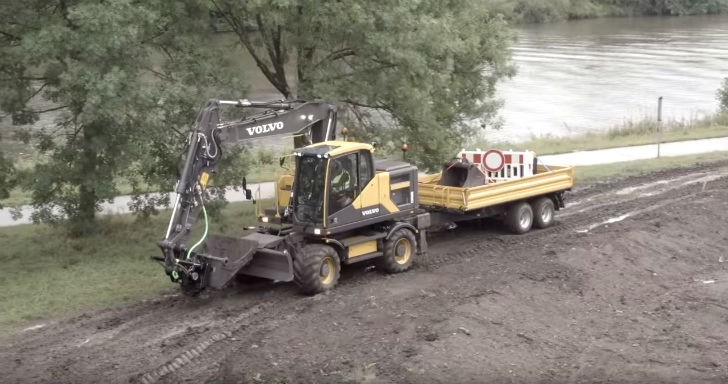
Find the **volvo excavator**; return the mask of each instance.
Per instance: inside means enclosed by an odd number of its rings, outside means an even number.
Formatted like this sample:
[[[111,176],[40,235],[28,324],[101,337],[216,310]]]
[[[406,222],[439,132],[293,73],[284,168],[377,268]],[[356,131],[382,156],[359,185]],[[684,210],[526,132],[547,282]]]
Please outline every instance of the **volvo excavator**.
[[[152,258],[163,264],[166,272],[173,281],[180,283],[184,293],[195,294],[207,285],[220,287],[235,273],[221,273],[232,271],[243,265],[249,264],[250,257],[231,258],[232,248],[250,243],[223,236],[210,236],[194,244],[188,244],[191,230],[202,213],[207,219],[203,196],[223,154],[222,145],[241,143],[252,140],[275,136],[292,136],[295,147],[334,139],[336,127],[336,107],[330,104],[292,100],[260,102],[242,100],[209,100],[198,116],[191,130],[184,160],[176,187],[172,213],[164,238],[158,244],[163,254]],[[224,107],[242,108],[249,112],[244,118],[233,120],[222,120],[221,113]],[[284,174],[279,181],[282,205],[287,205],[292,177]],[[275,266],[282,261],[276,259],[279,254],[274,253],[267,259],[259,258],[251,270],[269,269],[268,264]],[[252,197],[252,192],[243,180],[243,188],[249,201]],[[223,263],[216,274],[212,274],[212,263]],[[273,278],[282,276],[262,272],[260,276]],[[201,252],[204,246],[210,253]]]
[[[296,281],[304,294],[316,294],[333,288],[337,283],[342,265],[368,261],[375,262],[378,269],[388,273],[400,273],[411,268],[414,258],[427,252],[426,231],[443,227],[451,228],[454,222],[500,216],[515,233],[525,233],[533,227],[543,228],[553,224],[554,211],[564,207],[564,192],[573,186],[573,168],[531,164],[535,174],[520,178],[489,184],[473,182],[474,166],[464,160],[456,167],[447,163],[442,173],[418,178],[418,167],[405,162],[392,160],[374,160],[374,146],[368,144],[334,140],[335,108],[324,104],[283,102],[256,104],[242,101],[229,103],[244,107],[254,105],[270,109],[260,115],[232,123],[219,123],[217,110],[222,102],[211,102],[199,117],[190,137],[190,145],[182,176],[177,186],[177,197],[167,233],[160,245],[163,255],[154,257],[162,263],[172,280],[179,283],[184,293],[194,295],[207,287],[222,288],[236,275],[257,277],[284,282]],[[257,135],[272,135],[280,132],[303,132],[311,138],[312,144],[294,149],[295,169],[285,204],[286,219],[276,231],[261,225],[244,237],[207,235],[191,246],[187,244],[191,227],[200,211],[205,214],[203,194],[219,158],[219,142]],[[453,172],[464,170],[467,177],[447,177]]]

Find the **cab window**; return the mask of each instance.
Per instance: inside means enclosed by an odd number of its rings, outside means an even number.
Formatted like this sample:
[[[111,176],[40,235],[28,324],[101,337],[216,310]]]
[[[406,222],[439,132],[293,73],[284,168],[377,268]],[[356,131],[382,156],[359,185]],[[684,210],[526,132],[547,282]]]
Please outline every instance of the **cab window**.
[[[360,176],[358,171],[359,167],[359,156],[356,152],[348,155],[341,156],[331,159],[330,168],[330,214],[337,212],[349,205],[359,196],[359,184]]]

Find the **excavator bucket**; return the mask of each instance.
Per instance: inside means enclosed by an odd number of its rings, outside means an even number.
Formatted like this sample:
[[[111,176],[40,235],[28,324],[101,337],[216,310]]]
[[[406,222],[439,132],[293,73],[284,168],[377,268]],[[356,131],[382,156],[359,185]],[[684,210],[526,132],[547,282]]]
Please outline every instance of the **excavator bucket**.
[[[476,164],[464,162],[457,160],[452,160],[444,165],[441,178],[438,185],[466,188],[485,185],[486,181],[485,175],[478,168]]]

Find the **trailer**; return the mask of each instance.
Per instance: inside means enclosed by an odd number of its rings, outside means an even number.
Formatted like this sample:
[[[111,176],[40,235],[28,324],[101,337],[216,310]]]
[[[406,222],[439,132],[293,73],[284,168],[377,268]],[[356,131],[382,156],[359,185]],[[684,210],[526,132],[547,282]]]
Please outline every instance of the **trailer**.
[[[528,232],[533,226],[544,228],[553,224],[554,212],[564,207],[564,192],[573,188],[574,178],[574,167],[537,165],[532,176],[494,182],[472,181],[473,177],[479,180],[477,170],[465,163],[464,167],[449,165],[439,173],[422,176],[418,181],[418,204],[432,215],[431,222],[435,227],[451,223],[496,216],[501,216],[510,230],[518,234]],[[447,173],[460,173],[460,176]]]

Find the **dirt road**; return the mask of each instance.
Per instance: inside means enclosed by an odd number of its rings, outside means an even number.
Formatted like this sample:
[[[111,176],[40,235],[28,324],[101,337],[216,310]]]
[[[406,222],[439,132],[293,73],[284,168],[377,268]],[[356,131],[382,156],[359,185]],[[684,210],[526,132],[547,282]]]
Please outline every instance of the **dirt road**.
[[[87,382],[122,383],[391,383],[395,382],[496,383],[648,383],[655,382],[728,383],[728,162],[719,164],[584,187],[572,192],[554,227],[518,236],[502,232],[494,221],[431,236],[431,253],[408,273],[388,276],[366,267],[345,268],[339,288],[327,294],[302,298],[292,285],[263,283],[237,286],[196,299],[174,295],[49,323],[45,328],[23,331],[0,345],[0,372],[3,382],[83,383]]]

